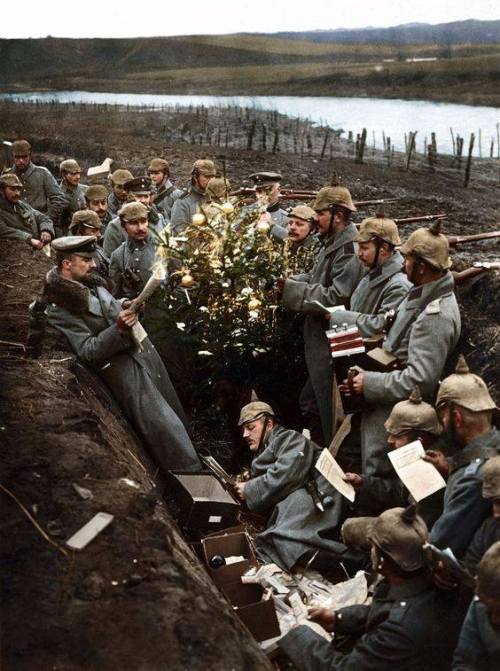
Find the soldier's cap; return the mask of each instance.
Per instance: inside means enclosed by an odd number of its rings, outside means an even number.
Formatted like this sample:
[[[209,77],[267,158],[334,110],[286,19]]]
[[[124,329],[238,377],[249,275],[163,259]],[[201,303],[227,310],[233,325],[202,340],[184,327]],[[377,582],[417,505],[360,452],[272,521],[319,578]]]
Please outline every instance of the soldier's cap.
[[[455,403],[473,412],[478,412],[490,410],[497,410],[497,406],[492,398],[486,385],[482,378],[470,372],[470,370],[463,355],[459,356],[455,372],[444,379],[439,386],[436,403],[436,408],[445,403]]]
[[[192,175],[195,171],[204,176],[211,177],[215,177],[217,173],[216,168],[214,162],[208,159],[197,159],[193,164],[191,173]]]
[[[229,193],[231,189],[230,183],[227,179],[214,177],[209,180],[206,189],[206,193],[208,197],[217,198],[225,198]]]
[[[18,176],[14,173],[5,173],[0,176],[0,186],[18,187],[23,188],[23,185]]]
[[[31,152],[31,146],[29,142],[25,140],[15,140],[12,145],[12,153],[14,157],[23,156],[28,156]]]
[[[483,466],[481,470],[482,482],[482,497],[489,499],[500,499],[500,455],[489,458]]]
[[[123,223],[130,222],[142,218],[148,218],[149,208],[143,204],[135,201],[133,202],[127,203],[118,211],[118,215]]]
[[[343,524],[341,528],[341,535],[345,545],[352,547],[356,549],[369,550],[370,548],[370,544],[369,537],[375,521],[377,517],[358,517],[354,518],[348,518]]]
[[[298,205],[291,209],[288,215],[290,219],[291,218],[299,219],[307,222],[312,224],[316,224],[316,212],[311,207],[301,204],[303,205]]]
[[[498,601],[500,600],[500,541],[496,541],[485,553],[478,566],[477,587],[477,592],[479,596]]]
[[[283,178],[281,174],[276,172],[260,172],[254,173],[249,176],[249,179],[254,182],[256,189],[270,187],[275,183],[280,182]]]
[[[85,197],[88,202],[95,200],[105,200],[108,196],[108,192],[107,188],[103,185],[97,184],[93,184],[95,185],[90,185],[87,189],[85,193]]]
[[[418,229],[411,234],[408,239],[400,248],[402,255],[412,255],[422,259],[435,268],[439,270],[446,270],[451,267],[452,262],[449,256],[449,243],[447,238],[441,232],[441,221],[434,222],[428,227]]]
[[[149,195],[154,189],[151,179],[147,176],[143,176],[141,177],[137,177],[126,181],[123,185],[124,190],[131,193],[139,195]]]
[[[98,229],[102,229],[102,224],[100,219],[96,212],[89,210],[82,210],[74,213],[69,227],[69,231],[77,229],[81,226],[88,228]]]
[[[256,420],[264,415],[275,417],[274,411],[270,405],[264,402],[258,401],[253,401],[242,407],[238,423],[238,427],[249,422]]]
[[[60,162],[59,169],[60,173],[72,173],[81,172],[81,169],[79,165],[76,160],[72,159],[67,159]]]
[[[51,243],[52,249],[57,253],[74,254],[86,258],[92,258],[95,256],[97,239],[95,236],[67,236],[54,239]]]
[[[393,408],[389,416],[384,425],[385,429],[389,434],[398,435],[414,430],[427,432],[436,435],[440,435],[443,429],[440,423],[435,409],[429,404],[423,401],[421,395],[419,387],[417,385],[408,400],[398,402]]]
[[[394,220],[385,218],[383,214],[377,214],[376,216],[364,219],[361,223],[355,242],[362,243],[371,241],[377,238],[388,243],[394,247],[401,244],[398,228]]]
[[[426,565],[428,560],[423,545],[428,541],[428,530],[425,522],[416,512],[416,506],[412,505],[407,508],[393,508],[385,511],[376,519],[369,534],[369,538],[379,549],[390,557],[404,571],[414,571]]]
[[[167,174],[169,173],[169,163],[165,160],[161,158],[155,158],[151,160],[151,161],[148,167],[148,172],[156,172],[158,171]]]
[[[114,186],[123,186],[125,182],[134,178],[131,172],[125,169],[117,169],[111,174],[109,178]]]
[[[353,212],[358,211],[352,200],[350,192],[346,187],[338,186],[326,186],[319,190],[314,201],[311,206],[315,211],[319,212],[337,206]]]

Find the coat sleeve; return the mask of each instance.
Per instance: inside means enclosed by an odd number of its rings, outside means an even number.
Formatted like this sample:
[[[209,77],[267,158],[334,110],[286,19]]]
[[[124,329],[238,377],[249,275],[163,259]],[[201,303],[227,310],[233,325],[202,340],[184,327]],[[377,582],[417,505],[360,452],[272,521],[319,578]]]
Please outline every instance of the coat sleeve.
[[[96,336],[91,333],[83,319],[73,315],[59,311],[55,314],[49,310],[48,316],[50,324],[65,335],[76,355],[86,364],[98,368],[106,364],[113,355],[131,349],[132,345],[129,331],[120,331],[115,323],[102,331]]]
[[[446,362],[447,358],[458,338],[455,326],[443,312],[431,315],[424,312],[416,321],[410,335],[408,350],[408,360],[404,369],[386,373],[365,371],[364,376],[364,396],[367,401],[374,404],[378,403],[391,404],[409,397],[414,388],[418,385],[423,396],[428,398],[433,396]]]
[[[463,563],[469,572],[473,575],[477,575],[477,571],[478,565],[488,547],[486,542],[487,528],[490,518],[487,518],[475,533],[463,559]]]
[[[175,201],[172,208],[171,215],[171,229],[173,234],[179,234],[185,226],[191,223],[191,218],[188,213],[189,211],[188,204],[186,204],[185,199],[180,198]]]
[[[47,232],[51,234],[52,238],[56,237],[53,223],[49,216],[37,210],[33,210],[33,213],[37,227],[38,231],[38,236],[40,236],[42,232]]]
[[[477,601],[474,599],[470,605],[460,633],[458,644],[454,654],[452,667],[453,671],[477,671],[481,668],[487,668],[478,664],[480,657],[484,655],[485,651],[478,631],[477,622],[477,612],[476,614]]]
[[[121,245],[123,241],[123,237],[121,225],[116,219],[113,219],[106,228],[104,235],[103,246],[103,250],[107,257],[111,257],[112,253]]]
[[[1,220],[1,215],[0,218],[0,239],[7,240],[7,239],[14,240],[20,240],[26,242],[30,244],[31,240],[33,237],[33,233],[9,226],[8,224]]]
[[[122,273],[119,264],[116,252],[116,249],[111,256],[108,273],[108,278],[111,284],[111,292],[115,298],[120,297],[122,290]]]
[[[63,193],[52,174],[47,170],[45,173],[44,188],[48,203],[47,210],[47,214],[51,221],[58,221],[63,209],[65,205],[65,198]]]
[[[302,485],[310,472],[314,455],[310,443],[300,434],[292,431],[286,436],[279,439],[283,442],[279,445],[279,449],[276,459],[264,474],[251,479],[247,483],[245,489],[245,500],[250,510],[255,511],[268,509],[285,498],[292,492]]]

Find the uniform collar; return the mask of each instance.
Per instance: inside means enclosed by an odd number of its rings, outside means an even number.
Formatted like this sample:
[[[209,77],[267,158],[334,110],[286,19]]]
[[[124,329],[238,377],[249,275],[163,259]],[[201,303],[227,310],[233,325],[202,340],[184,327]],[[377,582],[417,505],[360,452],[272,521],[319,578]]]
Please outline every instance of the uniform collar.
[[[368,275],[370,283],[381,278],[385,279],[389,276],[391,276],[402,270],[403,264],[403,258],[399,252],[395,252],[385,263],[369,271]]]
[[[408,302],[415,300],[420,298],[425,301],[429,294],[439,291],[441,295],[443,295],[448,292],[453,292],[454,286],[454,282],[453,277],[449,271],[448,271],[439,279],[411,289],[408,295]]]
[[[25,171],[21,172],[17,168],[14,163],[14,167],[13,172],[15,172],[21,179],[25,177],[29,177],[34,171],[36,166],[34,165],[32,161],[31,160]]]
[[[418,594],[428,590],[433,585],[431,576],[427,574],[409,579],[403,583],[391,586],[384,580],[375,591],[375,595],[378,600],[397,601],[403,599],[414,597]],[[379,597],[379,588],[381,593]]]

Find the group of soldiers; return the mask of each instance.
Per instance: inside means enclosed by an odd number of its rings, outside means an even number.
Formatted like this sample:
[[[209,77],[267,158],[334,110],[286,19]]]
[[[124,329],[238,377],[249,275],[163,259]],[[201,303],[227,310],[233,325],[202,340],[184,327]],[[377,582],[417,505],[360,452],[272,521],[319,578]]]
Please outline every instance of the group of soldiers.
[[[382,215],[364,219],[358,227],[351,219],[357,210],[347,187],[323,186],[309,205],[300,204],[287,212],[280,202],[280,174],[262,171],[251,176],[257,196],[267,204],[255,225],[267,226],[268,234],[294,254],[310,249],[314,260],[291,276],[278,278],[273,289],[283,309],[302,316],[307,380],[299,398],[305,433],[282,427],[271,405],[257,400],[242,408],[239,424],[253,457],[249,479],[236,485],[235,493],[250,511],[268,513],[265,530],[254,539],[259,558],[288,570],[312,564],[320,571],[333,564],[366,569],[371,555],[374,572],[380,575],[371,605],[333,612],[313,611],[309,618],[335,634],[354,634],[358,639],[350,652],[341,652],[305,624],[291,631],[279,643],[299,669],[493,669],[500,650],[500,434],[495,427],[498,410],[483,380],[472,373],[461,356],[453,373],[447,370],[461,333],[460,311],[455,296],[448,241],[435,224],[415,231],[402,243],[396,223]],[[228,201],[229,185],[209,159],[195,160],[187,189],[178,189],[170,182],[168,161],[152,158],[145,175],[135,176],[125,168],[113,171],[107,184],[80,185],[81,168],[73,158],[61,162],[59,185],[47,169],[32,163],[30,143],[20,140],[13,143],[14,166],[0,177],[0,238],[25,241],[36,251],[50,244],[57,262],[46,278],[44,293],[48,322],[63,334],[80,360],[93,369],[108,386],[162,471],[203,469],[190,435],[189,423],[162,357],[139,321],[135,300],[152,275],[156,239],[165,229],[178,236],[200,211]],[[393,471],[388,452],[420,440],[427,459],[446,479],[444,497],[431,496],[416,503]],[[352,326],[365,343],[378,338],[376,364],[344,368],[332,356],[328,333],[348,332]],[[351,505],[314,467],[322,448],[333,447],[357,496]],[[432,565],[426,544],[450,549],[477,580],[476,597],[441,563]],[[147,309],[142,321],[155,327]]]

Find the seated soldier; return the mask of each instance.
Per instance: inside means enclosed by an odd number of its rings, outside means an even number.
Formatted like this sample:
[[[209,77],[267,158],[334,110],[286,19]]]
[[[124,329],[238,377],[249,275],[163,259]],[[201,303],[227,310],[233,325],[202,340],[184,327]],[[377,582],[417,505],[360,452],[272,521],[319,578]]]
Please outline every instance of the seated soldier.
[[[339,653],[332,644],[305,624],[292,629],[277,644],[290,658],[298,671],[389,671],[445,670],[450,668],[451,656],[457,640],[460,623],[455,617],[446,594],[440,594],[434,587],[426,553],[423,548],[428,536],[427,526],[411,506],[408,510],[396,508],[385,511],[377,518],[370,531],[373,568],[384,578],[375,586],[372,604],[351,606],[335,611],[316,609],[311,610],[308,618],[337,635],[351,634],[359,639],[350,653]]]
[[[340,497],[314,468],[321,449],[297,431],[284,429],[277,422],[273,410],[268,404],[257,401],[244,406],[241,411],[239,424],[243,429],[243,437],[254,456],[251,466],[251,479],[236,485],[238,495],[246,504],[250,510],[256,512],[271,511],[266,530],[256,536],[255,545],[259,558],[266,563],[273,562],[285,570],[289,569],[319,549],[339,553],[344,552],[345,546],[330,539],[340,522],[342,511],[342,502]],[[322,513],[319,509],[318,504],[326,508]]]
[[[182,195],[182,190],[175,187],[170,180],[170,172],[169,163],[165,160],[161,158],[153,158],[148,167],[148,176],[152,181],[156,191],[153,198],[153,201],[158,210],[164,217],[166,222],[170,222],[171,213],[174,202]]]
[[[492,508],[492,512],[491,516],[487,517],[474,535],[465,555],[463,561],[464,564],[471,574],[476,575],[477,571],[477,567],[481,559],[490,546],[500,540],[500,456],[494,456],[487,460],[482,469],[482,497],[491,502]]]
[[[137,315],[129,309],[124,309],[102,285],[104,281],[95,273],[91,273],[96,245],[95,237],[61,237],[52,243],[58,265],[48,273],[44,290],[45,297],[49,305],[46,312],[49,324],[63,333],[81,362],[91,367],[110,389],[113,395],[153,457],[164,472],[174,469],[199,470],[201,465],[187,431],[187,423],[184,412],[164,365],[148,338],[142,339],[140,351],[132,330],[137,323]]]
[[[0,176],[0,239],[15,239],[25,241],[34,249],[41,249],[54,238],[54,227],[50,218],[45,214],[33,208],[26,202],[20,199],[23,186],[17,175],[9,173]]]
[[[109,273],[109,266],[110,260],[99,245],[99,241],[102,236],[102,224],[98,215],[93,210],[81,210],[73,214],[69,228],[69,235],[80,236],[94,236],[97,242],[94,259],[96,270],[102,277],[107,278]]]
[[[450,547],[457,558],[461,558],[467,549],[475,533],[491,510],[491,502],[481,496],[484,466],[488,459],[500,454],[500,432],[492,425],[492,419],[496,406],[483,380],[478,376],[471,373],[464,358],[460,356],[455,373],[444,379],[439,386],[436,404],[438,414],[445,430],[449,448],[452,452],[450,462],[446,461],[441,453],[431,453],[426,456],[448,479],[444,495],[444,505],[443,512],[432,527],[430,536],[432,543],[442,549]]]
[[[461,631],[457,647],[453,659],[453,671],[494,671],[498,669],[500,657],[500,542],[496,542],[487,551],[479,564],[476,591],[476,596],[470,606]]]

